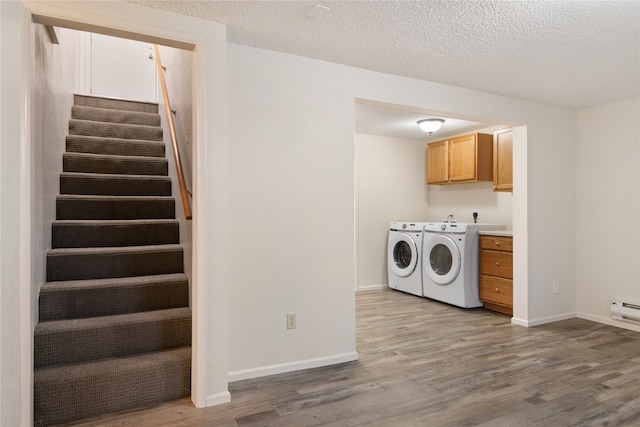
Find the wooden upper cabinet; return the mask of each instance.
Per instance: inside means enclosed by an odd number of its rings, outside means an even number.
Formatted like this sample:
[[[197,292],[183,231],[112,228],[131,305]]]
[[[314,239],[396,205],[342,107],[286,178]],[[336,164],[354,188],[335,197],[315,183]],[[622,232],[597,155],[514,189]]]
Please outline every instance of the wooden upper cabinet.
[[[493,168],[494,170],[493,175],[494,191],[513,191],[513,163],[512,152],[513,132],[511,128],[497,132],[494,136],[493,162],[494,164]]]
[[[471,134],[447,140],[430,143],[427,147],[427,184],[463,183],[481,181],[491,181],[493,177],[493,146],[492,136],[487,134]]]
[[[448,141],[446,140],[427,144],[427,183],[444,183],[448,182],[448,164],[447,147]]]

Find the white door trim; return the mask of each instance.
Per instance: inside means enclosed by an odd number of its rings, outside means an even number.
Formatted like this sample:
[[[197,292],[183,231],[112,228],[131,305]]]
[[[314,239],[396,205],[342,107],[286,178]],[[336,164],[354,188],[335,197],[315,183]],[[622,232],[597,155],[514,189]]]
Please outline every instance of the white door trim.
[[[194,196],[192,292],[193,328],[192,357],[192,400],[198,408],[231,401],[228,389],[227,309],[228,291],[224,284],[228,282],[229,274],[227,264],[216,260],[222,259],[227,245],[226,187],[227,119],[226,29],[224,25],[124,2],[85,2],[23,1],[35,22],[80,30],[97,32],[185,49],[193,50],[193,123],[194,161],[193,192]],[[28,298],[24,298],[20,310],[30,316],[31,309]],[[30,188],[23,186],[20,196],[28,200]],[[22,405],[30,408],[34,405],[31,397]],[[30,283],[20,283],[21,289],[30,289]],[[29,390],[32,384],[20,384]],[[23,336],[29,343],[32,336]]]

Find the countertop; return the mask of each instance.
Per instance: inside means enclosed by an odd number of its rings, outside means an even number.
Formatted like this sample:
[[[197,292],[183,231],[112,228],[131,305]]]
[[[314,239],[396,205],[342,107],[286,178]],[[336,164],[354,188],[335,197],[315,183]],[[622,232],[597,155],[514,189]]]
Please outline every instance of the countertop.
[[[484,231],[479,231],[478,234],[481,235],[504,236],[507,237],[512,237],[513,235],[513,230],[486,230]]]

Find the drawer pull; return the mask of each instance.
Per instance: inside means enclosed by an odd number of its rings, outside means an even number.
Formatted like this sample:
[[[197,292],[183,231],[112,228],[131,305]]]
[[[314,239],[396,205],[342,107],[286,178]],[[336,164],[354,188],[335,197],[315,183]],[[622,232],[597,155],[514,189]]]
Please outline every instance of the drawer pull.
[[[494,264],[498,267],[501,265],[499,264],[501,263],[497,262]]]
[[[495,288],[495,292],[498,293],[500,292],[499,288]]]
[[[496,246],[500,246],[500,242],[497,241],[495,242]]]

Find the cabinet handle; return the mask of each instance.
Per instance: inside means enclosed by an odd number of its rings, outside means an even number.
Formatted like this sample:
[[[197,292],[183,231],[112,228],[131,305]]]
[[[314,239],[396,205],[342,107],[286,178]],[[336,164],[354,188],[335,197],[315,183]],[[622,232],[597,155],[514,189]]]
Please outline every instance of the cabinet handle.
[[[500,292],[498,287],[497,289],[496,287],[495,292],[498,293]]]
[[[501,265],[499,264],[501,263],[497,262],[494,264],[498,267]]]
[[[497,188],[498,187],[494,185],[493,188],[493,190],[496,190]]]
[[[500,242],[497,241],[495,242],[496,246],[500,246]]]

